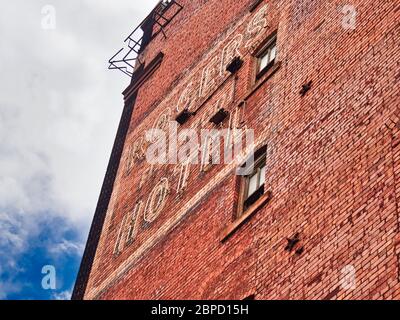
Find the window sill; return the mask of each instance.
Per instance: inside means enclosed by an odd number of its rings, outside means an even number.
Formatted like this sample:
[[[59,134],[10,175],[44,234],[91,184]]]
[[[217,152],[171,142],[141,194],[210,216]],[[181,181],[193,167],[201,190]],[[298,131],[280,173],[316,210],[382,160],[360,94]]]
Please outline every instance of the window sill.
[[[224,242],[229,238],[243,225],[259,210],[267,203],[271,200],[272,196],[272,195],[271,191],[267,191],[266,193],[251,206],[247,209],[247,210],[242,216],[232,223],[226,227],[224,229],[221,233],[220,236],[220,242]]]

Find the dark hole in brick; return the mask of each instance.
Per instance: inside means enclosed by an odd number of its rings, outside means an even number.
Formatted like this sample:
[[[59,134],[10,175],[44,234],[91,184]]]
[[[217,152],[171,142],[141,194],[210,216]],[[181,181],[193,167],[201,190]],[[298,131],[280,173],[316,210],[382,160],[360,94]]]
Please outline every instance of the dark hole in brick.
[[[340,287],[336,287],[335,289],[322,299],[323,300],[330,300],[337,296],[340,291]]]
[[[246,100],[243,100],[239,102],[238,106],[241,108],[245,107],[246,105]]]
[[[243,64],[243,60],[239,57],[235,57],[229,65],[227,66],[226,70],[233,74],[237,72],[242,66]]]
[[[322,272],[318,274],[310,280],[307,284],[307,286],[311,286],[318,283],[322,281],[323,274]]]
[[[251,5],[249,11],[251,12],[255,11],[258,6],[264,1],[262,0],[255,0]]]
[[[325,23],[325,19],[317,25],[314,29],[313,31],[315,32],[316,31],[321,28],[324,23]]]
[[[222,108],[221,108],[214,114],[210,120],[210,122],[216,125],[218,125],[222,123],[227,117],[229,113]]]
[[[299,233],[297,233],[291,238],[287,238],[287,242],[288,242],[287,246],[285,247],[285,251],[291,252],[298,243],[300,242]]]
[[[312,81],[309,81],[309,82],[303,85],[301,90],[300,93],[301,96],[305,96],[307,92],[311,89],[312,85]]]
[[[186,109],[179,114],[178,115],[175,120],[181,125],[188,121],[188,120],[192,115],[193,114]]]
[[[299,256],[302,255],[304,251],[304,247],[300,247],[302,248],[297,249],[295,253],[298,257]]]

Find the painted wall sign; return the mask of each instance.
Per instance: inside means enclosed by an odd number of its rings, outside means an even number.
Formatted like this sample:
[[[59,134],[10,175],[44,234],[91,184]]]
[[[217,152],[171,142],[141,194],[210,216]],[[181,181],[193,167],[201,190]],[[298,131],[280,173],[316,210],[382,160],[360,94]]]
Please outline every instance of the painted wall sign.
[[[247,14],[230,29],[225,35],[200,61],[188,74],[186,78],[171,91],[164,100],[128,137],[123,157],[123,164],[116,183],[120,184],[130,180],[133,174],[138,178],[137,190],[132,189],[132,193],[139,192],[142,187],[153,185],[148,195],[132,196],[132,209],[125,213],[120,213],[121,221],[118,227],[101,236],[109,237],[101,241],[114,241],[115,244],[109,254],[119,257],[128,251],[128,255],[112,271],[107,279],[100,281],[93,280],[86,297],[93,297],[118,275],[122,274],[124,270],[147,250],[157,243],[168,231],[172,229],[199,199],[205,193],[212,188],[216,181],[223,179],[232,169],[228,167],[221,169],[211,181],[196,180],[197,193],[191,198],[186,198],[189,182],[193,179],[198,179],[198,175],[204,167],[199,165],[197,175],[194,174],[194,166],[189,163],[177,163],[173,165],[150,165],[146,163],[145,155],[149,143],[146,139],[146,131],[155,128],[167,130],[169,123],[184,109],[197,113],[189,124],[189,128],[199,129],[212,126],[209,119],[217,110],[224,108],[230,112],[227,120],[230,139],[234,139],[236,134],[235,130],[244,126],[242,119],[245,106],[239,107],[233,103],[235,99],[235,79],[226,71],[226,67],[237,55],[242,57],[253,51],[266,37],[268,5],[264,5],[255,12]],[[107,214],[105,226],[111,223],[111,215]],[[168,200],[180,198],[180,203]],[[147,229],[142,228],[143,224],[147,224]],[[185,128],[180,127],[178,134]],[[146,119],[156,119],[151,122]],[[119,197],[116,193],[113,197]],[[167,204],[170,205],[166,211]],[[158,113],[157,117],[153,116]]]

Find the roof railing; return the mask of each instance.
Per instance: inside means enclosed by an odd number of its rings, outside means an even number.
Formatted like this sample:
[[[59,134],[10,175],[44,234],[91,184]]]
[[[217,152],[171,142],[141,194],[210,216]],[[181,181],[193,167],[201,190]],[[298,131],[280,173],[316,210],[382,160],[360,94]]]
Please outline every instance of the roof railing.
[[[175,0],[161,0],[151,12],[129,35],[124,41],[124,47],[119,50],[109,61],[109,65],[108,69],[113,70],[118,70],[131,77],[135,71],[144,63],[141,59],[140,55],[148,44],[161,32],[166,39],[165,28],[179,13],[184,7]]]

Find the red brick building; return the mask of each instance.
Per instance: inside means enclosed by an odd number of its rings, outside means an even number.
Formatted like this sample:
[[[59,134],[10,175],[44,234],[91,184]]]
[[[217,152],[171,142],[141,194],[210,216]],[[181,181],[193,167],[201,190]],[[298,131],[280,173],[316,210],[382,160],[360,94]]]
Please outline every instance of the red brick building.
[[[144,37],[135,43],[134,32],[128,39],[131,54],[137,51],[133,73],[120,67],[133,65],[129,58],[111,59],[111,67],[120,69],[132,77],[132,82],[124,92],[125,106],[74,292],[74,299],[243,299],[247,297],[258,299],[400,299],[400,112],[399,108],[400,58],[400,4],[394,0],[373,1],[369,0],[179,0],[160,3],[140,26]],[[232,135],[244,128],[255,130],[256,166],[244,175],[236,175],[237,163],[208,165],[179,163],[150,164],[146,157],[149,144],[145,134],[152,128],[167,129],[168,123],[179,123],[178,132],[189,128],[226,129]]]

